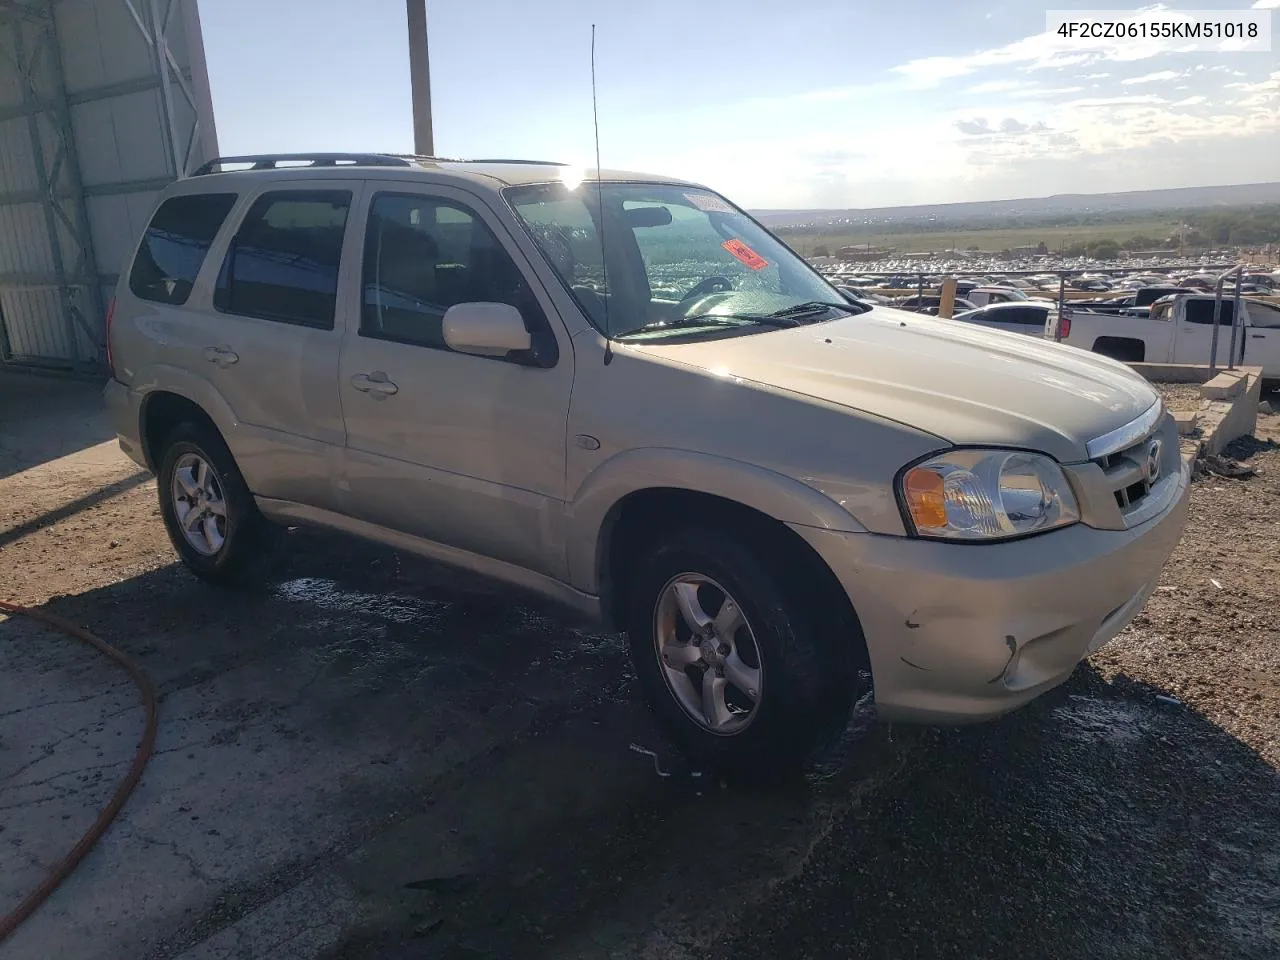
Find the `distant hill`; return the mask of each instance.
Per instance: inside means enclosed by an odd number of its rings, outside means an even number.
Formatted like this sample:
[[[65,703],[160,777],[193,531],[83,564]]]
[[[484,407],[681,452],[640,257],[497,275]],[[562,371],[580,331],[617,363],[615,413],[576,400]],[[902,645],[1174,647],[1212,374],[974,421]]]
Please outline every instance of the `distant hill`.
[[[987,219],[1018,217],[1049,217],[1060,215],[1141,213],[1280,203],[1280,181],[1226,186],[1196,187],[1097,194],[1064,194],[1035,198],[841,210],[752,210],[753,215],[769,226],[849,222],[908,223],[932,220],[938,221],[961,220],[972,222]]]

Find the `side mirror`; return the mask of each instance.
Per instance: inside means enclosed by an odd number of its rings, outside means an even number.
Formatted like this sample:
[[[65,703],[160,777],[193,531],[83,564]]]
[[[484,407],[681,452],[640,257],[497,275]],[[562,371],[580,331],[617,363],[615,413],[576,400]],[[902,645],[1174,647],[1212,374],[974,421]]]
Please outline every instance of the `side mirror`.
[[[471,302],[453,305],[443,316],[443,333],[446,344],[457,352],[474,355],[502,357],[513,351],[527,351],[531,349],[532,339],[517,308],[508,304],[487,302]]]

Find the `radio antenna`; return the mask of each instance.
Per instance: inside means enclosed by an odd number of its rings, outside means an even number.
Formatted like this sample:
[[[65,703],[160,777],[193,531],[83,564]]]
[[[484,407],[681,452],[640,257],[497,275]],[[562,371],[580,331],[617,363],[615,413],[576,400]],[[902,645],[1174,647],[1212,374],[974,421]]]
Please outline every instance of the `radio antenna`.
[[[596,26],[593,22],[591,32],[591,78],[593,119],[597,181],[598,234],[600,239],[604,293],[602,297],[604,328],[606,343],[604,358],[604,365],[610,365],[613,357],[609,308],[610,292],[605,244],[605,221],[606,217],[603,201],[603,186],[601,170],[595,52],[596,38]]]

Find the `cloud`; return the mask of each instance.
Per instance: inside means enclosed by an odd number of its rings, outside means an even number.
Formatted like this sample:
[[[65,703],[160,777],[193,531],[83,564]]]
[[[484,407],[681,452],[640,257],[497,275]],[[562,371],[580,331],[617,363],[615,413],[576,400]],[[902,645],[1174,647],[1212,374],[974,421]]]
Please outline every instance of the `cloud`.
[[[1146,105],[1163,104],[1167,102],[1164,98],[1154,95],[1132,95],[1126,96],[1095,98],[1083,98],[1067,102],[1064,106],[1070,108],[1084,108],[1107,107],[1126,105]]]
[[[1015,92],[1011,96],[1021,99],[1032,98],[1047,98],[1080,92],[1087,89],[1083,86],[1069,86],[1052,88],[1033,87]]]
[[[1231,102],[1234,106],[1245,107],[1265,107],[1269,105],[1280,107],[1280,70],[1270,73],[1268,79],[1255,83],[1228,83],[1226,87],[1239,90],[1243,93],[1249,95]],[[1280,110],[1275,111],[1280,115]]]
[[[1007,117],[1000,121],[999,126],[994,126],[984,117],[977,117],[972,119],[957,120],[954,125],[960,132],[968,136],[986,136],[1001,135],[1013,137],[1029,133],[1040,133],[1045,132],[1049,129],[1043,122],[1027,123],[1018,120],[1012,117]]]
[[[1026,86],[1025,82],[1014,80],[997,80],[977,84],[968,88],[964,92],[968,94],[987,94],[1018,90]]]
[[[1193,106],[1203,104],[1207,102],[1207,97],[1199,95],[1195,95],[1182,99],[1171,104],[1171,106],[1176,107]]]
[[[934,56],[914,59],[890,69],[914,88],[934,87],[947,80],[967,75],[982,69],[1003,67],[1032,71],[1105,62],[1134,62],[1172,53],[1165,41],[1154,39],[1140,39],[1118,38],[1081,53],[1079,42],[1044,31],[1004,45],[963,55]],[[1179,19],[1186,17],[1171,13]]]
[[[1185,73],[1172,70],[1163,70],[1135,77],[1128,78],[1120,81],[1121,85],[1131,85],[1169,81],[1182,78],[1187,75]]]
[[[1107,72],[1099,72],[1085,75],[1079,78],[1086,81],[1110,78],[1111,74]]]

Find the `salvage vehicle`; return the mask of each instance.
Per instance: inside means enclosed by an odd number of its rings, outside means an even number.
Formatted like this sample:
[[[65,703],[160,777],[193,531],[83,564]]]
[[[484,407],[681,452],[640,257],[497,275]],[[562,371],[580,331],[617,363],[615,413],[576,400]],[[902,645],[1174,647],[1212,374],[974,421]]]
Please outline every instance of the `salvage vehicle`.
[[[973,324],[981,327],[1036,337],[1045,337],[1056,321],[1057,305],[1049,301],[1027,300],[998,303],[956,314],[953,319],[958,322]],[[1070,319],[1063,325],[1064,333],[1069,330]]]
[[[965,294],[964,299],[970,302],[976,307],[980,307],[1008,303],[1045,302],[1045,298],[1028,296],[1023,290],[1010,286],[1000,285],[978,286]]]
[[[111,376],[104,393],[123,451],[157,475],[160,512],[178,556],[197,577],[220,583],[264,577],[282,527],[302,524],[348,533],[535,591],[627,636],[638,678],[656,715],[691,756],[724,769],[755,775],[802,763],[844,729],[853,701],[871,699],[883,719],[948,724],[995,718],[1056,686],[1141,610],[1185,524],[1188,480],[1172,418],[1151,386],[1119,362],[1057,344],[850,301],[738,206],[708,188],[671,178],[514,161],[453,161],[383,155],[309,154],[219,159],[166,187],[120,279],[107,323]]]
[[[1213,343],[1215,296],[1203,294],[1178,294],[1157,299],[1144,313],[1103,315],[1081,311],[1070,312],[1070,323],[1061,338],[1064,343],[1127,362],[1208,364]],[[1242,298],[1240,324],[1237,330],[1235,363],[1262,367],[1265,380],[1280,380],[1280,305],[1252,298]],[[1234,299],[1223,298],[1220,308],[1216,363],[1226,366],[1231,356],[1231,329],[1235,315]],[[1056,337],[1055,325],[1050,322],[1045,335]]]

